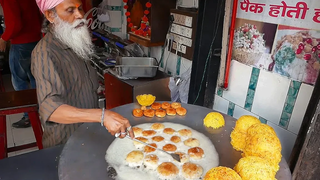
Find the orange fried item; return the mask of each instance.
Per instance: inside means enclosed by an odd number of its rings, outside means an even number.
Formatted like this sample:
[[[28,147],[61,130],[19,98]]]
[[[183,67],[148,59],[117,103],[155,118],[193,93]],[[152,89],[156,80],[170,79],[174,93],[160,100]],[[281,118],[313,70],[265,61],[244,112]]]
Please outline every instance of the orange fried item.
[[[167,115],[173,116],[176,115],[176,110],[173,108],[168,108],[167,110],[166,108]]]
[[[173,102],[172,104],[171,102],[171,107],[175,109],[179,108],[180,106],[181,108],[181,104],[177,102]]]
[[[157,148],[157,145],[155,143],[151,143],[153,144],[149,144],[154,147],[156,147],[154,148],[150,148],[152,147],[146,146],[144,148],[144,152],[146,153],[150,153],[155,151],[157,149],[154,149]]]
[[[159,109],[155,111],[155,115],[158,117],[161,117],[162,118],[166,116],[166,111],[162,109]]]
[[[149,117],[154,117],[155,113],[156,112],[152,109],[148,109],[144,111],[144,116]]]
[[[138,117],[142,117],[144,112],[143,110],[139,109],[134,109],[132,113],[134,115],[132,116]]]
[[[171,144],[165,144],[167,145],[163,146],[163,150],[166,151],[168,151],[173,152],[177,150],[177,147],[175,145]]]
[[[151,106],[152,109],[156,110],[161,108],[161,104],[157,102],[154,102]]]
[[[187,111],[185,108],[181,107],[180,107],[176,109],[176,113],[181,116],[182,116],[186,115]]]
[[[163,102],[162,105],[162,109],[166,109],[171,107],[170,103],[166,102]]]

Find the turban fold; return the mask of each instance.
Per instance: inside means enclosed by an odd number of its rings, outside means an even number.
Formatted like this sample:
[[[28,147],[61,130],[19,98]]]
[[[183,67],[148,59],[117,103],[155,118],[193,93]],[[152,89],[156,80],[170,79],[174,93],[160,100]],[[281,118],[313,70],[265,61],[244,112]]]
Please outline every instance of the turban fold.
[[[45,11],[53,8],[60,4],[60,3],[64,1],[65,0],[36,0],[36,2],[38,6],[42,13],[46,12]]]

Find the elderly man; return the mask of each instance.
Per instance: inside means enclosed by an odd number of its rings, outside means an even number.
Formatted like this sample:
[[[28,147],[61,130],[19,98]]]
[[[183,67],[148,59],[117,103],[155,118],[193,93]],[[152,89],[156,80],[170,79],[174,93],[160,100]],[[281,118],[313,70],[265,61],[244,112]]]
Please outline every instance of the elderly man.
[[[116,113],[111,111],[98,109],[98,100],[96,92],[98,87],[98,82],[95,71],[88,63],[89,56],[93,53],[93,46],[88,28],[86,26],[86,20],[83,19],[84,13],[81,0],[36,0],[38,7],[42,11],[49,22],[48,31],[44,38],[39,42],[33,51],[32,56],[31,70],[36,80],[40,114],[42,123],[44,127],[43,143],[44,147],[49,147],[65,143],[73,132],[83,123],[90,122],[102,123],[112,135],[118,134],[123,138],[128,132],[133,139],[134,135],[128,120]]]

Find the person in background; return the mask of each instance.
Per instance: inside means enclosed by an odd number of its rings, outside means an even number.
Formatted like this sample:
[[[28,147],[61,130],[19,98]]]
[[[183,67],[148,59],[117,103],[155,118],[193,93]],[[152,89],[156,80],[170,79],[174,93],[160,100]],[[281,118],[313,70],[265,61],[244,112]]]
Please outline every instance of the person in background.
[[[32,74],[30,69],[31,61],[31,55],[32,51],[38,42],[41,38],[41,25],[42,17],[35,0],[0,0],[4,15],[6,28],[0,39],[0,51],[5,52],[7,43],[9,40],[11,44],[9,55],[9,66],[11,71],[12,77],[12,84],[15,91],[25,90],[31,88],[36,88],[35,80]],[[21,120],[17,122],[12,124],[13,127],[19,128],[23,128],[30,127],[30,121],[26,112],[24,114]]]
[[[112,111],[98,108],[98,98],[97,94],[98,84],[98,78],[95,70],[90,66],[89,61],[90,55],[94,52],[94,48],[89,30],[84,19],[84,12],[81,0],[36,0],[38,7],[45,16],[49,23],[46,34],[40,41],[32,52],[31,70],[36,80],[40,119],[44,129],[42,141],[44,147],[46,148],[66,143],[68,139],[77,128],[83,123],[100,123],[113,135],[118,134],[122,139],[128,134],[134,139],[133,131],[128,120],[120,115]]]

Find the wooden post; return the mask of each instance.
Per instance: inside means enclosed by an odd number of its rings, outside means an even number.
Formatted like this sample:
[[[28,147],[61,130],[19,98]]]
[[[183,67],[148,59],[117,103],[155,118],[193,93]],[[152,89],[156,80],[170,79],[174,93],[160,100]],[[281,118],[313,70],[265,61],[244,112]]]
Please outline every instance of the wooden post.
[[[298,160],[294,169],[292,177],[293,177],[293,180],[301,180],[299,179],[308,180],[314,180],[319,179],[320,175],[320,121],[320,103],[318,103],[318,106],[316,112],[313,117],[305,140],[301,149]]]

